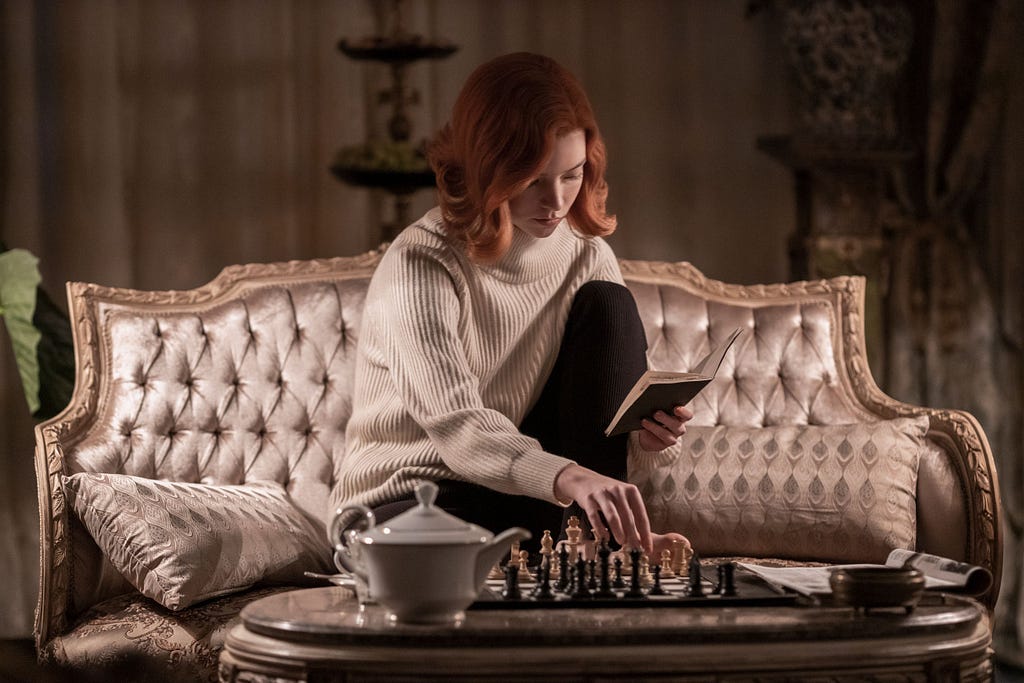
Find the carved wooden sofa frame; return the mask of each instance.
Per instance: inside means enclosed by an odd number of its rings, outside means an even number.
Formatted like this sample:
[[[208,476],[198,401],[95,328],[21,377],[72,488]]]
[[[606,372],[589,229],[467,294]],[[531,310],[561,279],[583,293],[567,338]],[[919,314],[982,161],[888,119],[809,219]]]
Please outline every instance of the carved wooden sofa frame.
[[[88,656],[88,638],[100,632],[111,638],[135,639],[148,654],[191,665],[211,678],[226,625],[246,602],[281,588],[261,587],[171,613],[136,593],[107,596],[96,588],[104,579],[99,550],[68,505],[63,477],[92,467],[75,455],[109,416],[105,414],[112,389],[110,319],[112,314],[143,316],[206,315],[229,302],[276,292],[298,297],[309,286],[329,287],[338,293],[339,334],[357,335],[362,293],[381,255],[376,251],[355,257],[227,267],[209,284],[190,291],[146,292],[70,282],[67,289],[76,350],[76,384],[72,402],[61,414],[36,427],[36,465],[40,521],[40,586],[35,626],[36,643],[41,659],[71,665],[101,662]],[[1002,548],[998,486],[990,447],[977,420],[964,411],[913,406],[884,395],[872,378],[864,348],[864,278],[852,277],[784,284],[740,286],[709,279],[688,263],[621,261],[623,274],[635,296],[651,342],[652,365],[681,364],[673,337],[693,324],[694,310],[710,318],[720,310],[754,314],[772,307],[794,307],[794,311],[810,311],[822,321],[820,343],[829,346],[833,361],[822,380],[846,413],[843,419],[865,421],[927,415],[932,464],[919,483],[919,545],[925,550],[989,568],[996,582],[982,601],[991,609],[998,595]],[[338,382],[351,380],[352,357],[347,355],[335,368]],[[310,505],[326,518],[321,492]],[[302,489],[282,481],[301,503]],[[717,424],[722,415],[703,416],[704,424]],[[182,636],[195,642],[161,646]],[[935,487],[942,491],[939,503],[932,500]]]

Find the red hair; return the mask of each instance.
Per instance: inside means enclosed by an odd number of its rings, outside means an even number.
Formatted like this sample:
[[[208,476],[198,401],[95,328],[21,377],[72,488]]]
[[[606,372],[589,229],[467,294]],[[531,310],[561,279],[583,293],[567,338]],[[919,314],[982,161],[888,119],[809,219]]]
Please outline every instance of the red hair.
[[[477,261],[488,262],[500,259],[510,244],[513,227],[508,203],[542,171],[557,138],[575,130],[583,130],[586,141],[586,157],[582,187],[568,215],[570,225],[583,235],[604,236],[614,231],[617,221],[605,211],[608,188],[605,178],[606,151],[589,101],[579,81],[566,69],[548,57],[522,52],[498,57],[478,67],[467,79],[454,105],[450,122],[438,133],[428,150],[428,158],[436,176],[440,205],[449,233],[465,242],[468,256]]]

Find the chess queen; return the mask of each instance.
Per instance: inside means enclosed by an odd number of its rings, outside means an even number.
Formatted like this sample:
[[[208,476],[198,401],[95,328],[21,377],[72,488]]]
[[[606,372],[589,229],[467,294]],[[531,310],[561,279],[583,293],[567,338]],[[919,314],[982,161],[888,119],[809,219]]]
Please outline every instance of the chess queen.
[[[415,482],[427,478],[439,484],[438,504],[456,516],[497,532],[516,525],[532,531],[534,552],[544,529],[561,529],[570,515],[577,515],[599,535],[657,556],[679,535],[654,535],[638,488],[624,481],[629,450],[659,451],[675,443],[693,414],[683,406],[655,413],[637,432],[609,438],[602,433],[623,397],[646,367],[646,338],[636,307],[605,237],[616,229],[616,218],[606,213],[606,150],[588,98],[577,78],[550,57],[516,52],[480,65],[468,78],[454,105],[450,121],[436,136],[427,153],[438,184],[438,206],[401,232],[384,254],[369,286],[358,343],[353,410],[332,500],[336,506],[362,504],[373,508],[379,523],[413,506]]]

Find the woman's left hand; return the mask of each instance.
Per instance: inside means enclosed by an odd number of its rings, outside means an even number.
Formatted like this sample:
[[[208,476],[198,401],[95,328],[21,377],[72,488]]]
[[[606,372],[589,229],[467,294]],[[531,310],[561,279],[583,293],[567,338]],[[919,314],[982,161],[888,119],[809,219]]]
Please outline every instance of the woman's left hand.
[[[643,429],[638,430],[639,443],[641,448],[646,451],[660,451],[675,444],[680,436],[686,432],[685,423],[693,418],[693,412],[683,406],[676,406],[671,414],[661,410],[654,412],[653,419],[647,418],[642,419]]]

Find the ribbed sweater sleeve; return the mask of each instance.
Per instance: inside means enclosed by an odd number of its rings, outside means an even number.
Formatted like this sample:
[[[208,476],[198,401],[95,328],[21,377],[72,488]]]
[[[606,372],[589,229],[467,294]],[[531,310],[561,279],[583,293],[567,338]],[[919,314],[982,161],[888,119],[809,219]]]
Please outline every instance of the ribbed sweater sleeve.
[[[397,260],[404,269],[393,278],[402,285],[394,289],[395,304],[388,326],[392,330],[388,361],[392,380],[402,402],[415,422],[422,427],[447,467],[458,477],[507,493],[528,493],[553,500],[553,478],[571,461],[543,451],[536,440],[523,435],[507,416],[483,403],[477,374],[471,369],[458,334],[460,304],[450,283],[451,274],[436,261],[418,253]],[[514,385],[492,387],[500,404],[512,399],[499,394],[516,390]],[[499,320],[478,319],[473,322],[484,329],[499,327]]]
[[[522,435],[517,426],[539,394],[555,360],[571,299],[580,285],[594,278],[622,282],[615,256],[602,240],[587,240],[572,234],[567,225],[555,236],[539,240],[518,235],[506,260],[490,268],[468,263],[458,247],[446,241],[435,210],[401,234],[382,259],[368,289],[359,342],[352,415],[346,433],[345,451],[332,500],[333,505],[360,503],[372,506],[408,495],[418,479],[460,479],[501,491],[555,502],[553,486],[557,474],[572,461],[543,450],[535,439]]]

